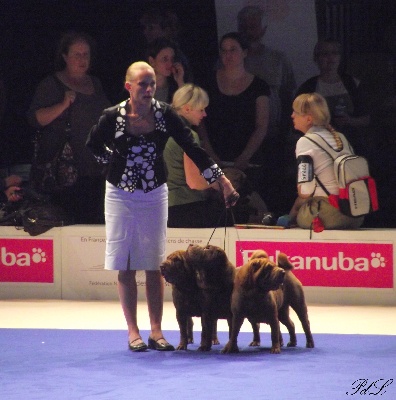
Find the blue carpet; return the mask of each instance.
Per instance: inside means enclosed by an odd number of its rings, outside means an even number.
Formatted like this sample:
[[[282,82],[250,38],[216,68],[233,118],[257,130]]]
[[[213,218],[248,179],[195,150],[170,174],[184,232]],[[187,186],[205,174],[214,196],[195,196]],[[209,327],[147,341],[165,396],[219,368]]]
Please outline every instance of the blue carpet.
[[[250,348],[251,333],[240,333],[239,342],[240,354],[224,355],[219,352],[227,340],[227,333],[219,332],[220,345],[213,347],[211,352],[206,353],[196,352],[198,344],[189,345],[189,350],[163,353],[151,350],[143,353],[133,353],[127,350],[126,331],[112,330],[59,330],[25,329],[0,329],[0,399],[12,400],[55,399],[109,399],[169,400],[190,399],[209,400],[272,399],[276,400],[297,399],[323,399],[338,400],[352,398],[373,398],[375,393],[382,399],[396,399],[396,349],[396,336],[314,334],[316,348],[306,350],[304,335],[298,334],[298,348],[283,348],[280,355],[269,354],[270,338],[268,333],[261,333],[262,348]],[[165,331],[166,337],[173,345],[178,343],[179,335],[177,331]],[[147,340],[148,332],[142,332],[142,337]],[[195,340],[199,342],[199,331]]]

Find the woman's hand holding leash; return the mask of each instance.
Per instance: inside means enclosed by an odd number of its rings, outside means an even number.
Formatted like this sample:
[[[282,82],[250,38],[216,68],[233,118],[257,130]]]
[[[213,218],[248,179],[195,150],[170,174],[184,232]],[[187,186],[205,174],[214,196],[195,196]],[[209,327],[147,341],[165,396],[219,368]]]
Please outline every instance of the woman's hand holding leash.
[[[220,176],[217,181],[219,184],[224,197],[226,208],[229,208],[235,205],[240,197],[239,193],[235,190],[229,179],[224,175]]]

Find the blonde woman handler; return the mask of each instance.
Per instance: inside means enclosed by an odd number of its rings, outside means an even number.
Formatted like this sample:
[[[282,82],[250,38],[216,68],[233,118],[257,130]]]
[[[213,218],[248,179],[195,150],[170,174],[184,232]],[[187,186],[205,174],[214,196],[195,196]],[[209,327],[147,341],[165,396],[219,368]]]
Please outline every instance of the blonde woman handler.
[[[221,170],[195,142],[189,129],[169,105],[155,100],[156,80],[153,68],[145,62],[138,61],[129,67],[126,74],[125,87],[129,94],[129,99],[104,111],[98,122],[92,129],[86,142],[98,161],[109,164],[107,177],[105,202],[106,240],[105,270],[119,270],[118,281],[118,291],[128,328],[128,346],[131,351],[144,351],[148,348],[163,351],[175,350],[173,346],[167,342],[162,333],[161,324],[163,309],[163,281],[158,267],[165,257],[168,201],[168,194],[163,157],[163,151],[169,137],[173,137],[200,169],[208,184],[217,181],[222,185],[225,202],[228,207],[235,204],[239,196]],[[140,336],[137,320],[137,293],[136,270],[144,270],[146,274],[146,293],[151,329],[147,345]]]
[[[167,172],[167,183],[169,191],[168,227],[194,228],[217,227],[226,220],[224,202],[219,202],[220,198],[217,193],[218,186],[217,182],[208,186],[207,181],[201,176],[197,167],[172,137],[167,142],[164,152],[164,156]],[[173,96],[172,106],[188,127],[198,126],[206,114],[205,109],[209,103],[208,94],[200,87],[190,83],[184,85],[175,92]],[[199,135],[192,129],[191,131],[196,142],[200,143]]]

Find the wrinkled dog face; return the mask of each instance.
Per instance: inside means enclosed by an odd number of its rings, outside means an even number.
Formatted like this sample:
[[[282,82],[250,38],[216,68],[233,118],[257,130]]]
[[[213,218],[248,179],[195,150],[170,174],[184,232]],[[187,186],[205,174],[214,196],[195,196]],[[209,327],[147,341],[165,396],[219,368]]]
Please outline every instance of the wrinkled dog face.
[[[185,250],[178,250],[168,255],[166,260],[160,265],[160,270],[162,275],[167,282],[174,285],[181,284],[188,278],[187,275],[188,275],[187,268],[185,260]]]
[[[198,286],[202,289],[206,289],[217,288],[218,286],[223,284],[224,274],[230,264],[227,256],[224,250],[217,246],[211,245],[204,246],[194,245],[190,245],[186,252],[186,260],[188,264],[195,272]]]
[[[283,283],[285,275],[285,270],[281,268],[274,263],[270,261],[266,252],[261,250],[258,250],[251,255],[249,262],[249,267],[252,281],[256,287],[264,291],[277,290]]]
[[[283,283],[285,275],[285,271],[272,262],[264,259],[255,259],[251,261],[251,265],[254,271],[253,280],[258,288],[264,291],[277,290]]]

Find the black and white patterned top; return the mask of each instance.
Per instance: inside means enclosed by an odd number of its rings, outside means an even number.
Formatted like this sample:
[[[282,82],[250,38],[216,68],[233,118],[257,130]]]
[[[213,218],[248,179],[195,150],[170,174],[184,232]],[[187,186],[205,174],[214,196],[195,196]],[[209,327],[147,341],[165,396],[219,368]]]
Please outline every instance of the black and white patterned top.
[[[214,182],[223,172],[194,140],[190,130],[168,104],[153,99],[152,104],[155,120],[155,128],[153,132],[137,136],[129,135],[126,131],[126,110],[127,100],[104,111],[97,124],[92,128],[88,138],[87,145],[92,151],[98,161],[109,165],[107,180],[114,185],[123,190],[130,192],[140,188],[145,192],[149,192],[166,182],[166,174],[162,155],[168,138],[172,137],[180,145],[190,158],[194,161],[209,184]]]

